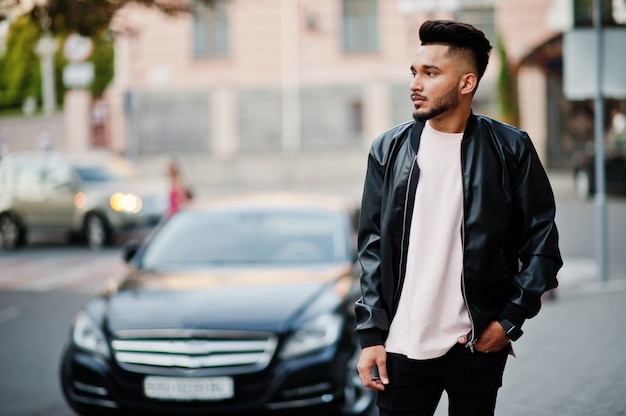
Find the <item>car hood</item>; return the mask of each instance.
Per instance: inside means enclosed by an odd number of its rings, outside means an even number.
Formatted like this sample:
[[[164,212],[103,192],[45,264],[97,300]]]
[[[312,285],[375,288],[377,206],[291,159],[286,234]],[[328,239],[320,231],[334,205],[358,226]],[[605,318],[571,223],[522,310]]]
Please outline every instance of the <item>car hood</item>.
[[[92,193],[111,194],[116,192],[133,193],[140,195],[150,195],[154,194],[167,195],[169,185],[165,182],[161,180],[147,180],[110,181],[92,182],[82,182],[80,186],[82,191]]]
[[[133,329],[197,329],[252,330],[280,332],[290,320],[296,317],[312,302],[324,294],[335,297],[334,304],[347,295],[352,282],[351,266],[347,264],[310,268],[311,269],[217,270],[201,272],[168,273],[135,271],[116,288],[108,294],[107,325],[110,331]]]

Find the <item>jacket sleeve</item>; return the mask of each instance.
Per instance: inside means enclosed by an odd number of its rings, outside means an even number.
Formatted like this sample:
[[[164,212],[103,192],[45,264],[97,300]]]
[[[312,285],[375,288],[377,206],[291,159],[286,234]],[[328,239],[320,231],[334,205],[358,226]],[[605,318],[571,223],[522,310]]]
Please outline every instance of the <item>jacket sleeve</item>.
[[[546,173],[542,166],[535,149],[528,135],[524,133],[521,153],[518,161],[517,174],[514,178],[514,194],[516,210],[515,221],[519,227],[518,256],[521,263],[520,270],[513,280],[515,290],[499,318],[504,318],[518,325],[522,324],[525,319],[534,317],[540,311],[542,294],[558,285],[556,276],[563,263],[558,245],[558,233],[555,221],[556,208],[553,192]]]
[[[381,290],[381,214],[384,173],[384,167],[377,159],[373,150],[369,154],[359,222],[358,235],[359,260],[361,267],[361,275],[360,279],[361,295],[355,306],[356,322],[356,330],[360,338],[362,347],[383,344],[389,327],[389,318],[385,309]]]

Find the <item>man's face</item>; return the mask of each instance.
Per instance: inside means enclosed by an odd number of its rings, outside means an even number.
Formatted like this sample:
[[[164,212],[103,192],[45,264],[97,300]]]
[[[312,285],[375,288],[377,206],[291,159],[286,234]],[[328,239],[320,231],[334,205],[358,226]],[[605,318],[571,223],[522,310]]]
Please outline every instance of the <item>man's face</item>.
[[[459,104],[460,86],[460,80],[466,65],[459,59],[447,54],[449,47],[445,45],[423,45],[418,49],[411,66],[411,71],[413,79],[410,85],[411,97],[414,107],[413,117],[419,121],[423,121],[435,118],[456,108]]]

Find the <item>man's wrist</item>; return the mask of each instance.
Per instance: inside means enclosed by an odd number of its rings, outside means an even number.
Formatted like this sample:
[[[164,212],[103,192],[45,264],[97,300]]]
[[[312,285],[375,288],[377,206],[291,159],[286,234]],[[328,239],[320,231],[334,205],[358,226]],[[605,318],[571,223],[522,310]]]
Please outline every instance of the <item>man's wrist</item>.
[[[512,323],[507,319],[500,319],[498,322],[504,330],[507,336],[511,341],[515,341],[519,339],[523,334],[523,332],[520,327]]]

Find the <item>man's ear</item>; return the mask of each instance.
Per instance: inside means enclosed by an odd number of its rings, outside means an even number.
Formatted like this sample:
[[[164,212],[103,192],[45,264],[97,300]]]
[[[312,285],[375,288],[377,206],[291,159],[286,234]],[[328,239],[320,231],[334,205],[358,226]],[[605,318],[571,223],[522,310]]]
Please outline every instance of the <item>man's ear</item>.
[[[460,94],[468,94],[473,95],[477,87],[478,83],[478,79],[476,74],[470,72],[463,75],[462,76],[459,83],[460,89]]]

